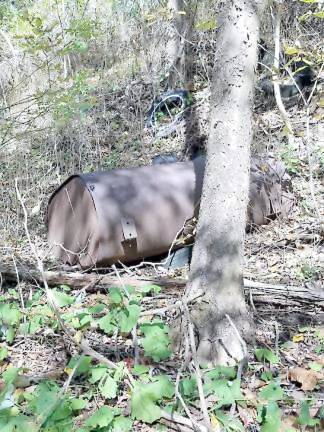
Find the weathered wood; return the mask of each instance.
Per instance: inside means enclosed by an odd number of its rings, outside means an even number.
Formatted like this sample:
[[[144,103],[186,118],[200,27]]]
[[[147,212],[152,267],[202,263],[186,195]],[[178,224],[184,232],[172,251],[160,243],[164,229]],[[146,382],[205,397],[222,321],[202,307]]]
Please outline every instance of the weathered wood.
[[[65,284],[70,286],[74,289],[85,289],[88,291],[95,291],[98,286],[106,288],[120,286],[121,284],[120,280],[115,276],[104,274],[88,273],[61,271],[45,271],[45,276],[49,287]],[[121,279],[123,285],[131,285],[137,287],[144,286],[150,284],[157,284],[161,286],[176,287],[184,287],[187,281],[183,279],[155,278],[139,278],[127,276],[122,276]],[[27,281],[42,284],[42,278],[40,272],[36,269],[18,265],[17,268],[19,279]],[[15,267],[8,264],[0,263],[0,273],[2,276],[3,280],[13,281],[17,281],[17,275]]]
[[[187,282],[185,279],[169,278],[138,278],[127,276],[123,276],[119,279],[115,276],[104,274],[58,271],[45,271],[45,275],[48,285],[52,287],[55,286],[65,284],[70,286],[74,289],[84,289],[88,292],[92,292],[105,290],[110,287],[120,286],[121,284],[139,287],[151,284],[156,284],[163,287],[183,289]],[[271,284],[267,284],[244,279],[244,286],[245,294],[248,298],[252,299],[255,304],[259,303],[286,306],[290,306],[303,305],[324,308],[324,289],[313,289],[302,286],[291,286]],[[40,273],[35,269],[22,266],[17,266],[19,279],[42,285],[42,278]],[[0,263],[0,272],[3,280],[12,281],[17,281],[17,275],[15,267],[9,264]]]

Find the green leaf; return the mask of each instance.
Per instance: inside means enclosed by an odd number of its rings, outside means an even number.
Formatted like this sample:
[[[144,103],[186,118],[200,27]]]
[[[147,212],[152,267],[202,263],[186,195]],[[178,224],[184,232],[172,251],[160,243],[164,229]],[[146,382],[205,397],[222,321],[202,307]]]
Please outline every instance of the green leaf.
[[[268,403],[268,406],[264,406],[262,407],[261,418],[261,432],[277,432],[280,430],[281,420],[281,412],[276,402],[272,401]]]
[[[117,384],[115,380],[107,373],[106,374],[99,386],[99,390],[102,396],[108,399],[115,398],[117,393]]]
[[[64,291],[69,292],[71,291],[71,287],[69,285],[65,284],[60,284],[58,287]]]
[[[266,382],[272,381],[273,380],[273,376],[271,372],[272,371],[263,371],[261,375],[261,379]]]
[[[168,328],[162,323],[156,322],[141,324],[140,330],[144,333],[145,337],[141,339],[141,343],[144,349],[146,356],[152,357],[154,361],[158,361],[163,360],[167,358],[172,354],[169,348],[170,344],[170,339],[168,335]]]
[[[136,392],[137,393],[133,394],[131,402],[132,414],[134,418],[143,421],[147,423],[153,423],[161,417],[161,408],[157,405],[149,392],[142,389],[141,390],[136,387]]]
[[[71,405],[66,398],[61,397],[58,403],[54,402],[55,404],[55,409],[48,418],[47,423],[57,427],[60,423],[60,422],[64,422],[64,426],[68,426],[68,425],[72,426],[72,422],[73,422],[71,417],[72,413],[72,409]],[[66,427],[65,429],[64,427],[63,431],[67,431]],[[57,394],[60,398],[58,390]]]
[[[256,349],[255,351],[255,355],[258,361],[267,361],[271,364],[274,364],[279,363],[280,360],[279,359],[271,350],[264,348],[260,349]]]
[[[152,292],[156,294],[160,292],[161,292],[161,287],[157,285],[153,284],[148,284],[150,285],[146,285],[140,288],[142,293],[147,293]]]
[[[223,406],[227,406],[233,404],[237,400],[243,400],[244,398],[241,392],[240,385],[240,380],[236,379],[232,381],[221,379],[216,379],[218,380],[213,380],[208,383],[204,384],[204,391],[206,395],[213,393],[217,396],[218,401],[215,406],[216,410]]]
[[[113,334],[116,329],[117,328],[115,324],[112,323],[112,317],[110,313],[108,313],[98,321],[99,327],[102,330],[107,334]]]
[[[88,312],[91,314],[96,314],[100,313],[105,309],[105,305],[103,304],[97,304],[88,308]]]
[[[132,374],[136,376],[141,376],[139,375],[147,374],[149,372],[150,368],[148,366],[142,365],[135,365],[132,369]]]
[[[89,356],[82,356],[80,362],[79,361],[80,356],[76,356],[76,357],[71,358],[67,366],[68,369],[73,369],[76,365],[78,361],[79,363],[79,364],[75,373],[75,376],[77,376],[88,373],[91,368],[91,364],[92,358]]]
[[[259,397],[263,400],[273,401],[282,400],[284,396],[284,392],[280,385],[274,382],[270,382],[269,384],[264,387],[263,388],[259,393]]]
[[[89,427],[106,427],[111,424],[114,418],[114,413],[112,409],[107,406],[103,406],[97,410],[93,415],[86,420],[85,425]]]
[[[36,428],[35,427],[31,422],[29,417],[27,416],[22,415],[16,416],[12,416],[9,414],[5,417],[0,417],[0,428],[1,432],[36,432]]]
[[[126,308],[119,313],[119,318],[120,318],[119,322],[120,330],[122,333],[126,333],[126,334],[130,332],[137,322],[140,312],[140,307],[136,304],[129,304]]]
[[[204,376],[206,380],[210,380],[222,378],[231,379],[235,379],[237,374],[235,367],[218,366],[213,369],[205,373]]]
[[[107,371],[107,367],[103,366],[95,366],[97,367],[92,367],[90,371],[91,375],[91,376],[89,379],[90,382],[94,384],[95,383],[99,381],[106,375]]]
[[[125,375],[125,370],[126,366],[124,362],[121,362],[117,364],[117,368],[114,370],[113,377],[116,382],[120,382],[121,380]]]
[[[35,399],[31,402],[32,411],[37,415],[43,416],[50,413],[50,408],[55,406],[60,400],[59,393],[57,387],[53,386],[48,382],[42,382],[37,386],[36,395]]]
[[[88,102],[82,102],[78,104],[79,111],[83,113],[89,111],[93,106],[94,105]]]
[[[243,432],[246,430],[245,429],[242,423],[237,419],[230,415],[226,415],[226,414],[219,410],[218,409],[215,413],[215,414],[218,420],[223,424],[225,431],[234,431]]]
[[[73,45],[75,50],[81,53],[83,53],[87,52],[89,48],[87,43],[81,40],[76,40]]]
[[[18,308],[15,304],[1,303],[0,306],[0,321],[4,324],[8,326],[16,326],[20,323],[21,314]]]
[[[308,364],[309,368],[317,372],[320,372],[322,369],[322,365],[316,362],[312,362]]]
[[[318,424],[319,424],[320,421],[317,419],[313,419],[310,415],[309,405],[307,401],[303,401],[301,404],[300,413],[298,419],[298,423],[303,426],[314,426]]]
[[[115,418],[113,423],[112,432],[127,432],[132,430],[132,425],[133,423],[131,419],[123,416],[119,416]]]
[[[82,328],[89,325],[90,323],[91,325],[92,319],[91,315],[85,314],[83,314],[85,315],[80,318],[80,327]]]
[[[6,332],[6,340],[8,344],[10,344],[14,341],[15,335],[15,328],[13,326],[9,326]]]
[[[112,287],[114,288],[110,288],[109,293],[109,298],[112,304],[116,304],[117,305],[121,304],[123,300],[123,296],[120,289],[116,287]]]
[[[19,334],[23,334],[25,335],[29,334],[33,334],[42,326],[43,322],[43,317],[39,315],[34,315],[27,321],[19,326]]]
[[[184,379],[180,381],[179,385],[179,389],[182,395],[186,396],[187,397],[193,397],[197,396],[197,383],[195,378],[192,378],[188,379]]]
[[[149,423],[152,423],[161,417],[161,410],[156,402],[160,401],[164,397],[171,398],[174,394],[174,387],[166,376],[156,377],[155,381],[151,383],[145,384],[136,383],[136,384],[132,393],[131,402],[131,406],[132,416],[139,420]]]
[[[8,384],[14,383],[18,375],[21,370],[20,368],[8,368],[2,373],[2,377],[7,385]]]
[[[51,289],[52,296],[56,305],[61,308],[72,304],[75,302],[75,298],[74,297],[67,294],[64,292],[56,290],[58,289],[53,289],[52,291]]]
[[[87,406],[87,402],[85,400],[78,398],[71,400],[71,407],[73,411],[77,411],[83,409]]]
[[[0,362],[7,358],[8,356],[8,349],[5,347],[1,347],[0,350]]]

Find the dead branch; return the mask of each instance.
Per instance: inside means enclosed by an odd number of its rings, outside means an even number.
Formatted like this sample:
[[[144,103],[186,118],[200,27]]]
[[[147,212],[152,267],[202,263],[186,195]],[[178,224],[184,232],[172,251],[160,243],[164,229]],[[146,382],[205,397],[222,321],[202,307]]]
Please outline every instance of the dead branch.
[[[200,403],[201,411],[203,415],[205,425],[207,430],[211,430],[211,423],[208,411],[206,400],[203,389],[203,383],[202,376],[197,355],[194,332],[194,326],[192,322],[191,322],[189,310],[187,305],[184,301],[183,306],[184,310],[187,321],[188,327],[189,339],[192,356],[195,372]]]
[[[116,276],[90,273],[56,271],[44,271],[43,275],[46,280],[48,285],[52,287],[64,284],[68,285],[73,289],[84,289],[88,292],[106,291],[111,287],[121,286],[121,280],[124,285],[131,285],[139,288],[149,284],[155,284],[170,289],[178,289],[180,294],[187,282],[187,279],[171,278],[135,278],[127,276],[120,276],[120,280]],[[282,306],[296,306],[300,305],[312,307],[324,307],[324,290],[309,288],[302,286],[293,286],[262,283],[244,279],[244,289],[247,299],[253,297],[253,304],[268,304]],[[33,283],[43,284],[42,274],[37,270],[17,263],[17,269],[20,279]],[[17,282],[17,275],[16,270],[12,264],[0,263],[0,273],[3,280]]]
[[[275,99],[281,116],[285,125],[288,130],[288,140],[290,144],[293,144],[293,128],[281,98],[280,87],[278,78],[278,74],[280,65],[280,35],[281,13],[281,8],[282,6],[279,2],[277,5],[277,11],[275,19],[275,23],[274,38],[275,43],[274,66],[274,72],[275,70],[273,84]]]

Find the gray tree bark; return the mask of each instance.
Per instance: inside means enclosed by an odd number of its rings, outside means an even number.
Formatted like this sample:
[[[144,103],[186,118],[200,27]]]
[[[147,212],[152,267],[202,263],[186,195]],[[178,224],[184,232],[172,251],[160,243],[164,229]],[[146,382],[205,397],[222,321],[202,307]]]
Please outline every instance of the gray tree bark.
[[[243,279],[241,270],[248,198],[250,155],[250,146],[252,138],[252,108],[254,92],[254,78],[257,59],[257,44],[259,33],[259,18],[266,4],[266,0],[227,0],[223,5],[219,20],[218,39],[211,93],[211,114],[206,167],[197,233],[186,296],[190,299],[197,298],[194,306],[191,311],[191,316],[197,330],[199,339],[198,354],[200,363],[225,364],[234,364],[246,356],[246,345],[244,339],[249,337],[251,329],[243,293]]]
[[[169,0],[168,4],[170,9],[173,13],[173,31],[171,35],[168,47],[169,56],[171,61],[171,66],[169,71],[168,84],[168,89],[174,89],[179,86],[190,89],[192,81],[192,49],[190,42],[194,17],[196,9],[196,1],[173,0]]]

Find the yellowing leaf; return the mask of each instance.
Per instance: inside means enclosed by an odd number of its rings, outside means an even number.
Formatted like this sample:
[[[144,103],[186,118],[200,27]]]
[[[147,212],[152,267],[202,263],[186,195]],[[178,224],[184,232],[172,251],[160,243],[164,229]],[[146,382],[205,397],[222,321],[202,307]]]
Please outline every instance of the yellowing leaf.
[[[282,131],[285,136],[287,136],[291,135],[291,133],[290,129],[286,126],[284,126]]]
[[[215,415],[213,413],[210,418],[211,422],[211,426],[212,432],[219,432],[221,430],[221,426],[219,421]]]
[[[217,25],[216,20],[214,19],[210,19],[212,20],[198,22],[195,26],[196,29],[199,30],[205,31],[212,30],[216,29]]]
[[[317,104],[318,104],[319,107],[324,108],[324,97],[322,98],[320,98],[320,99]]]
[[[294,55],[298,54],[300,50],[296,47],[292,46],[293,47],[286,47],[285,50],[285,54],[290,55]]]
[[[317,11],[319,12],[315,12],[314,11],[313,16],[319,18],[324,19],[324,11]]]
[[[302,342],[304,339],[304,335],[302,334],[297,334],[295,335],[294,335],[292,339],[293,341],[293,342],[297,343],[298,342]]]
[[[81,342],[82,338],[82,336],[83,336],[81,331],[77,331],[74,336],[74,340],[79,344]]]

